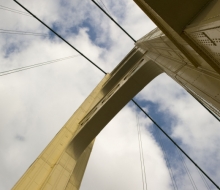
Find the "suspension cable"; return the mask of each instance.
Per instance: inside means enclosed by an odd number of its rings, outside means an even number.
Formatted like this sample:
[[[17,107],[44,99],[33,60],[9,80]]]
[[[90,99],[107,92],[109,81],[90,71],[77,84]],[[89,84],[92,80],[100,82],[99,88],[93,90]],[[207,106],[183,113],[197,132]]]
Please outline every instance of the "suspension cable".
[[[128,33],[128,32],[123,29],[109,14],[100,6],[93,0],[91,0],[94,4],[108,16],[120,29],[124,31],[124,33],[126,33],[128,37],[129,35],[130,40],[131,38],[136,44],[136,40],[129,34]]]
[[[93,0],[90,0],[99,7],[99,9],[103,11],[120,29],[123,29],[121,30],[125,32],[125,34],[127,34],[136,44],[136,40],[132,39],[134,38],[132,37],[118,24],[105,10],[101,7]],[[211,112],[203,103],[196,98],[190,93],[206,110],[210,113],[220,122],[220,119],[216,117],[216,115]],[[107,9],[103,2],[101,1],[103,0],[100,0],[105,7]]]
[[[49,36],[48,34],[38,33],[32,32],[28,32],[22,31],[12,30],[0,29],[0,33],[8,34],[12,34],[25,35],[40,36],[46,36],[44,37]]]
[[[73,58],[78,56],[80,55],[75,55],[71,56],[63,58],[58,59],[45,62],[34,64],[31,65],[18,68],[6,71],[4,71],[0,72],[0,76],[8,75],[14,73],[19,72],[30,69],[37,67],[43,66],[45,65],[54,63],[62,61]]]
[[[25,12],[24,12],[14,9],[4,6],[0,5],[0,9],[3,10],[11,12],[18,14],[22,14],[21,15],[32,17],[30,15]]]
[[[136,40],[134,40],[134,38],[129,35],[115,20],[100,6],[93,0],[91,0],[94,4],[108,16],[120,29],[124,31],[125,35],[126,33],[136,44]],[[197,101],[210,113],[219,121],[220,121],[220,119],[215,116],[203,103],[196,98]],[[104,6],[105,6],[103,2],[102,2]]]
[[[140,161],[141,162],[142,178],[143,190],[145,190],[145,189],[147,190],[147,176],[146,178],[145,164],[143,150],[142,139],[141,135],[140,124],[138,114],[136,114],[137,124],[138,141],[139,145]]]
[[[103,70],[97,65],[82,53],[76,48],[72,45],[60,35],[51,28],[41,20],[37,17],[31,12],[26,8],[18,2],[15,0],[13,1],[15,2],[25,10],[29,13],[35,18],[42,24],[55,34],[57,36],[65,42],[76,51],[86,59],[97,68],[105,74],[108,74]]]
[[[162,142],[162,138],[160,134],[160,132],[158,128],[156,128],[156,130],[158,134],[159,139],[159,143],[162,149],[163,154],[165,159],[166,164],[168,168],[169,173],[172,183],[174,190],[178,189],[176,181],[173,173],[172,168],[170,164],[169,157],[168,157],[166,152],[165,149],[164,144]]]
[[[196,189],[197,190],[197,187],[189,170],[187,166],[186,162],[185,162],[183,157],[179,151],[178,149],[177,151],[179,155],[180,161],[181,159],[182,165],[183,165],[187,175],[189,179],[194,190]]]
[[[198,169],[197,167],[198,172],[200,175],[204,183],[208,190],[211,190],[204,176]]]
[[[138,137],[139,152],[139,156],[140,154],[139,158],[140,157],[141,169],[142,182],[143,190],[145,189],[145,185],[144,180],[145,182],[144,177],[143,168],[143,164],[142,160],[143,160],[141,151],[140,140],[139,134],[138,123],[138,115],[136,114],[137,129]]]
[[[166,135],[180,150],[183,154],[187,156],[196,167],[212,182],[214,186],[220,189],[216,183],[198,166],[181,148],[178,145],[161,127],[144,111],[134,99],[132,99],[132,102],[146,115],[147,115],[150,120]],[[75,50],[86,59],[97,68],[105,74],[108,74],[98,66],[82,53],[67,41],[57,33],[51,28],[42,21],[32,13],[26,8],[18,2],[15,0],[13,1],[15,2],[29,13],[41,23],[56,35],[65,42],[71,47]]]
[[[101,3],[106,10],[106,11],[110,16],[110,12],[102,0],[100,0]]]
[[[155,125],[158,129],[160,129],[161,132],[168,137],[171,142],[187,157],[202,173],[211,181],[216,188],[220,189],[218,185],[202,170],[193,160],[178,144],[160,127],[153,119],[150,115],[149,117],[149,113],[148,115],[137,102],[133,99],[132,98],[132,102],[147,116]]]
[[[139,125],[138,125],[140,140],[141,149],[143,164],[143,168],[145,180],[145,184],[146,190],[147,190],[147,180],[145,168],[145,164],[143,150],[142,139],[140,127],[140,124],[139,120],[138,119],[138,123]]]

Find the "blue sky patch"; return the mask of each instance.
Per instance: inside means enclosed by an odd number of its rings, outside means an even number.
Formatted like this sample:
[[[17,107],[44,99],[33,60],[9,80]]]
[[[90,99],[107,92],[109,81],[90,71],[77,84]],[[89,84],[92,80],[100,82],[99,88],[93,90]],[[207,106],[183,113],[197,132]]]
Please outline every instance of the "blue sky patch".
[[[21,135],[17,135],[16,134],[15,139],[22,142],[25,141],[25,137]]]
[[[14,53],[19,51],[19,48],[17,44],[15,43],[11,43],[7,45],[5,46],[7,47],[4,47],[5,54],[4,57],[5,58],[11,57],[9,56]]]

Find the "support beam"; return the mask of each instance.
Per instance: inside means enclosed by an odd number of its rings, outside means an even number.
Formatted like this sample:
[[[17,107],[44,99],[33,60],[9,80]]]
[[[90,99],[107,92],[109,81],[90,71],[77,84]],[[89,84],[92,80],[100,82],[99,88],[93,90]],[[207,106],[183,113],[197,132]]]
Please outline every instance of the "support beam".
[[[162,18],[171,28],[179,34],[181,34],[188,24],[190,24],[192,20],[196,18],[196,16],[213,0],[143,0],[143,2],[156,12],[158,16]]]
[[[42,189],[48,190],[57,189],[62,190],[79,189],[82,179],[92,148],[95,138],[111,119],[141,90],[158,75],[164,72],[172,78],[190,93],[199,100],[214,114],[220,118],[220,16],[219,12],[220,4],[220,0],[134,0],[150,18],[157,24],[160,29],[157,28],[137,41],[136,45],[115,69],[111,73],[106,75],[89,96],[64,126],[16,184],[13,188],[15,190],[25,190],[29,189],[33,190]]]
[[[129,56],[121,62],[119,67],[111,74],[107,74],[99,84],[69,120],[42,153],[26,172],[13,188],[17,190],[24,190],[29,189],[33,190],[38,189],[43,189],[47,190],[52,189],[57,189],[62,190],[73,189],[78,190],[92,149],[94,139],[107,124],[130,100],[152,80],[161,73],[164,71],[152,61],[147,58],[135,48],[134,48],[130,54],[134,56]]]
[[[220,0],[166,0],[168,1],[160,0],[134,0],[135,2],[148,16],[169,39],[184,55],[197,68],[202,66],[199,62],[205,62],[216,72],[220,75],[220,61],[219,57],[220,53],[220,48],[215,47],[211,47],[210,43],[219,39],[220,34],[217,29],[220,25],[220,17],[219,13],[220,5]],[[199,56],[193,55],[191,50],[194,50]],[[208,43],[202,43],[206,41]]]

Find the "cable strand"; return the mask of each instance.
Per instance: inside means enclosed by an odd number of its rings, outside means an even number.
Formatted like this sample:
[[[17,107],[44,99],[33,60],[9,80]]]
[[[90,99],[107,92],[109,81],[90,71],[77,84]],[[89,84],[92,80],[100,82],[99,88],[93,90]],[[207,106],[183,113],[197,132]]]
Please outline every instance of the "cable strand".
[[[220,189],[218,185],[200,168],[189,156],[185,153],[171,137],[155,122],[140,106],[132,99],[132,102],[146,115],[147,115],[150,120],[166,135],[180,150],[184,155],[186,155],[189,160],[205,175],[213,184],[215,186],[219,189]],[[46,27],[61,39],[65,42],[76,51],[86,59],[97,68],[105,74],[108,74],[103,70],[97,65],[93,62],[87,57],[72,45],[57,33],[51,28],[42,21],[27,9],[25,7],[15,0],[13,1],[15,2],[30,14]],[[109,16],[109,18],[115,22],[128,36],[136,42],[124,29],[122,29],[118,23],[114,21],[114,19]],[[99,5],[92,0],[100,9],[108,15]]]
[[[144,180],[145,182],[144,178],[143,167],[143,161],[141,160],[143,160],[141,152],[140,139],[138,127],[138,121],[139,123],[138,119],[138,115],[136,114],[137,128],[138,138],[139,152],[140,157],[141,169],[142,182],[143,190],[145,189],[145,185]]]
[[[19,72],[30,69],[37,67],[43,66],[49,64],[55,63],[61,61],[73,58],[77,56],[80,56],[78,55],[73,55],[75,56],[71,56],[59,59],[49,61],[41,63],[39,63],[31,65],[18,68],[6,71],[4,71],[0,72],[0,76],[3,76],[18,72]]]
[[[142,156],[143,170],[144,177],[145,181],[145,186],[146,190],[147,190],[147,180],[145,168],[145,164],[143,150],[142,139],[140,126],[139,117],[138,119],[138,127],[140,139],[141,152]]]
[[[94,4],[108,16],[121,30],[123,30],[124,33],[128,35],[127,36],[131,39],[136,43],[136,40],[129,34],[128,33],[125,29],[122,28],[111,16],[99,5],[93,0],[91,0]]]
[[[97,65],[82,53],[76,48],[67,41],[61,36],[46,24],[41,20],[37,17],[31,12],[17,1],[15,0],[13,1],[15,2],[30,14],[42,24],[57,36],[61,39],[67,44],[71,47],[81,55],[92,64],[101,71],[105,74],[108,74],[103,70]]]
[[[197,169],[199,174],[200,174],[201,177],[205,185],[208,190],[211,190],[203,174]]]
[[[50,36],[48,34],[38,33],[32,32],[28,32],[22,31],[12,30],[0,29],[0,33],[6,34],[10,34],[25,35],[40,36],[45,36],[43,37]]]
[[[158,134],[159,139],[159,143],[161,147],[165,160],[166,163],[168,168],[169,173],[172,183],[174,190],[178,189],[175,178],[174,177],[171,166],[169,161],[169,157],[168,157],[166,152],[165,149],[164,144],[162,142],[162,137],[161,137],[159,129],[157,128],[156,130]]]
[[[106,10],[106,11],[110,16],[110,12],[102,0],[100,0],[101,3]]]
[[[30,15],[25,12],[24,12],[14,9],[4,6],[0,5],[0,9],[11,12],[19,14],[26,16],[32,17]]]
[[[183,157],[179,151],[178,149],[177,153],[178,152],[180,160],[181,160],[182,164],[189,179],[194,190],[196,189],[197,190],[197,187],[195,183],[189,170],[187,166],[185,161],[184,161]]]
[[[216,188],[220,189],[218,185],[200,168],[202,167],[199,167],[187,153],[172,139],[158,124],[148,115],[150,114],[147,114],[137,102],[133,99],[132,98],[132,102],[147,116],[155,125],[165,136],[167,136],[170,141],[172,141],[172,142],[186,157],[201,171],[213,184]]]

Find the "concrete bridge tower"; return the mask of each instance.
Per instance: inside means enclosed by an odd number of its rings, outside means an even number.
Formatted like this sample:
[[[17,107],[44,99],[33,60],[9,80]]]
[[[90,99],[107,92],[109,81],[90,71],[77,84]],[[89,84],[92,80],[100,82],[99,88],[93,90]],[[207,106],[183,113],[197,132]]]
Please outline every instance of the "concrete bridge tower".
[[[138,5],[155,23],[159,27],[154,30],[136,42],[135,46],[111,73],[107,74],[73,115],[62,128],[29,168],[13,188],[17,190],[35,189],[56,190],[78,190],[93,146],[94,139],[110,120],[143,88],[158,75],[164,72],[172,78],[199,101],[217,117],[220,117],[220,16],[219,12],[220,8],[220,0],[134,0]]]

